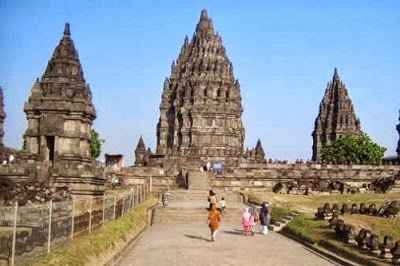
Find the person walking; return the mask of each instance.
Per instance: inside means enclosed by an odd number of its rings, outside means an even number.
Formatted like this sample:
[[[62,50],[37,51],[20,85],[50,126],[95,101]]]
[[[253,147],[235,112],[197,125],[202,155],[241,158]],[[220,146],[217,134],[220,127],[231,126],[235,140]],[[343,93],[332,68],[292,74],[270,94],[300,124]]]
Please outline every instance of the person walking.
[[[219,201],[221,213],[223,216],[224,212],[225,214],[226,202],[224,197],[221,197],[223,198]]]
[[[209,210],[208,215],[207,222],[210,230],[211,236],[211,241],[213,241],[213,243],[216,239],[216,235],[220,225],[221,217],[220,213],[217,208],[217,205],[215,204],[211,204],[210,211]]]
[[[265,235],[268,234],[268,212],[269,212],[267,207],[267,203],[265,202],[264,201],[261,205],[260,216],[260,220],[261,228],[260,230],[261,234]]]
[[[250,215],[251,215],[250,220],[250,227],[251,235],[254,235],[255,233],[255,226],[259,219],[259,215],[258,208],[253,204],[252,204],[249,211]]]
[[[208,198],[209,206],[209,210],[211,210],[211,207],[213,204],[216,205],[218,204],[218,199],[215,192],[212,189],[211,191],[210,189]]]
[[[248,233],[250,228],[250,220],[251,216],[249,212],[249,208],[245,207],[243,212],[242,215],[242,225],[245,237]]]

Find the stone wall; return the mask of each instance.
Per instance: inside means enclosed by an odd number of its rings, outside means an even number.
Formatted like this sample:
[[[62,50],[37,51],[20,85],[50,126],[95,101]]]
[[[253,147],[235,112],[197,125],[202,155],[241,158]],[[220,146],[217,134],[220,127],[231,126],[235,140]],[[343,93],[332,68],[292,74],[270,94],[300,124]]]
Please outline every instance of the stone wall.
[[[278,182],[287,181],[313,181],[320,180],[344,182],[351,186],[360,187],[365,184],[369,184],[376,179],[392,177],[400,172],[400,165],[336,165],[314,164],[241,164],[240,167],[227,169],[223,169],[219,174],[210,172],[211,187],[220,188],[226,187],[234,191],[272,191],[272,189]],[[110,180],[113,175],[127,186],[149,183],[153,191],[161,191],[165,189],[187,188],[187,183],[188,171],[184,170],[173,170],[157,167],[106,167],[103,174],[97,173],[97,176],[103,176]],[[12,166],[0,166],[0,177],[10,177],[14,179],[25,180],[32,174],[30,169],[25,167]],[[396,190],[400,190],[397,186],[399,182],[397,180]],[[199,170],[190,170],[193,171],[201,171]]]
[[[241,167],[215,176],[212,182],[213,187],[227,187],[233,190],[268,191],[271,191],[274,185],[278,182],[295,180],[300,181],[315,181],[319,180],[334,181],[341,181],[353,186],[360,187],[365,184],[367,185],[376,179],[392,177],[400,172],[400,165],[380,165],[376,166],[370,165],[336,165],[314,164],[261,164],[259,165],[241,165]]]
[[[214,173],[210,172],[211,178],[211,187],[216,188],[222,188],[226,187],[230,190],[235,191],[272,191],[272,189],[278,182],[287,181],[316,181],[320,180],[345,182],[349,185],[357,187],[361,187],[369,184],[376,179],[393,177],[400,172],[400,165],[337,165],[315,164],[243,164],[239,167],[229,169],[229,171],[223,170],[219,173]],[[120,171],[124,172],[126,182],[131,182],[135,179],[151,178],[152,185],[153,189],[160,190],[167,188],[172,188],[187,187],[186,182],[188,173],[184,171],[171,171],[160,168],[152,167],[133,167],[129,168],[121,168]]]

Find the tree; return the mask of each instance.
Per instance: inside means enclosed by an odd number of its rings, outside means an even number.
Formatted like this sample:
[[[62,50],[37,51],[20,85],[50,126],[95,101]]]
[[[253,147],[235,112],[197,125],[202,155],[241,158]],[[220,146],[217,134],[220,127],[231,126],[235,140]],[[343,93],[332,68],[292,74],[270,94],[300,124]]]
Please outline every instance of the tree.
[[[93,160],[98,158],[101,152],[101,147],[105,140],[99,138],[99,134],[95,129],[91,129],[91,136],[90,151],[91,159],[93,159]]]
[[[380,146],[372,141],[367,134],[359,136],[352,134],[347,134],[340,137],[329,144],[322,147],[321,152],[321,159],[326,162],[336,164],[379,164],[384,155],[386,148]]]

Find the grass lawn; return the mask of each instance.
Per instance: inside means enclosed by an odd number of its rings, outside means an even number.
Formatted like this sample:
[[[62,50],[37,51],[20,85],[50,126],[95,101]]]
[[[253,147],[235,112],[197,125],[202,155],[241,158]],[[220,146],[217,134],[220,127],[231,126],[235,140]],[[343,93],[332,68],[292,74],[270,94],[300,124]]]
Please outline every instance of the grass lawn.
[[[379,259],[374,258],[370,255],[362,252],[354,245],[345,243],[336,238],[334,230],[329,228],[327,220],[318,220],[313,217],[318,207],[322,207],[326,202],[332,205],[336,203],[340,208],[346,202],[350,207],[353,202],[359,206],[360,203],[370,204],[375,203],[378,208],[386,200],[396,200],[400,201],[400,194],[367,194],[345,195],[312,195],[308,196],[302,195],[287,195],[272,193],[262,193],[264,194],[249,195],[249,200],[256,202],[261,202],[265,201],[269,202],[273,217],[274,219],[274,211],[279,216],[292,210],[302,212],[296,218],[283,229],[283,233],[303,240],[310,244],[322,246],[344,257],[346,257],[363,265],[387,265],[387,263]],[[396,241],[400,241],[400,217],[390,218],[357,214],[338,215],[345,223],[354,225],[358,231],[362,228],[366,228],[379,235],[381,243],[385,235],[391,235]],[[278,216],[275,220],[281,219]]]

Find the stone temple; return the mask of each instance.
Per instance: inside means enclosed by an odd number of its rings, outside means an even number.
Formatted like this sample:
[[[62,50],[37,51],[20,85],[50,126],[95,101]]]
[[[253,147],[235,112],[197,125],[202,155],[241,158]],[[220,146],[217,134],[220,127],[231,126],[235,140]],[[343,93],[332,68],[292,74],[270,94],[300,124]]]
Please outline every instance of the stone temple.
[[[396,150],[398,157],[400,157],[400,123],[396,126],[397,132],[398,130],[399,137],[398,146]],[[400,110],[399,112],[399,122],[400,120]]]
[[[1,86],[0,87],[0,146],[2,147],[4,146],[3,142],[4,132],[3,128],[4,124],[4,121],[6,117],[6,113],[4,111],[4,103],[3,92]]]
[[[360,122],[356,115],[350,98],[347,90],[343,82],[340,80],[337,69],[335,68],[333,77],[331,82],[328,83],[325,93],[319,108],[319,113],[315,121],[315,127],[312,134],[313,140],[313,145],[312,149],[313,153],[312,158],[313,161],[320,159],[320,149],[325,145],[330,143],[341,136],[350,133],[357,135],[361,135],[362,134]]]
[[[156,154],[148,157],[151,163],[152,159],[162,156],[165,164],[177,166],[196,165],[208,162],[218,162],[228,166],[237,166],[241,158],[246,157],[243,150],[245,131],[242,121],[242,115],[243,109],[239,82],[234,76],[232,64],[227,55],[220,36],[214,30],[212,20],[208,17],[207,10],[202,10],[198,24],[191,40],[186,36],[177,60],[172,63],[170,77],[165,79],[160,106],[160,117],[157,126],[157,141]],[[251,158],[261,161],[265,158],[260,139],[257,144],[257,149],[252,153],[247,153]],[[135,152],[136,157],[143,158],[146,151],[141,137]],[[142,165],[146,164],[138,160],[135,165]]]
[[[95,177],[90,154],[91,126],[96,116],[96,112],[92,102],[92,95],[88,84],[86,84],[77,51],[71,38],[69,23],[66,23],[63,35],[51,58],[41,79],[37,79],[32,88],[30,96],[24,107],[28,122],[28,127],[24,135],[25,147],[22,158],[30,164],[35,164],[40,177],[51,181],[53,187],[69,187],[76,194],[82,193],[87,194],[100,190],[103,183],[100,179]]]

